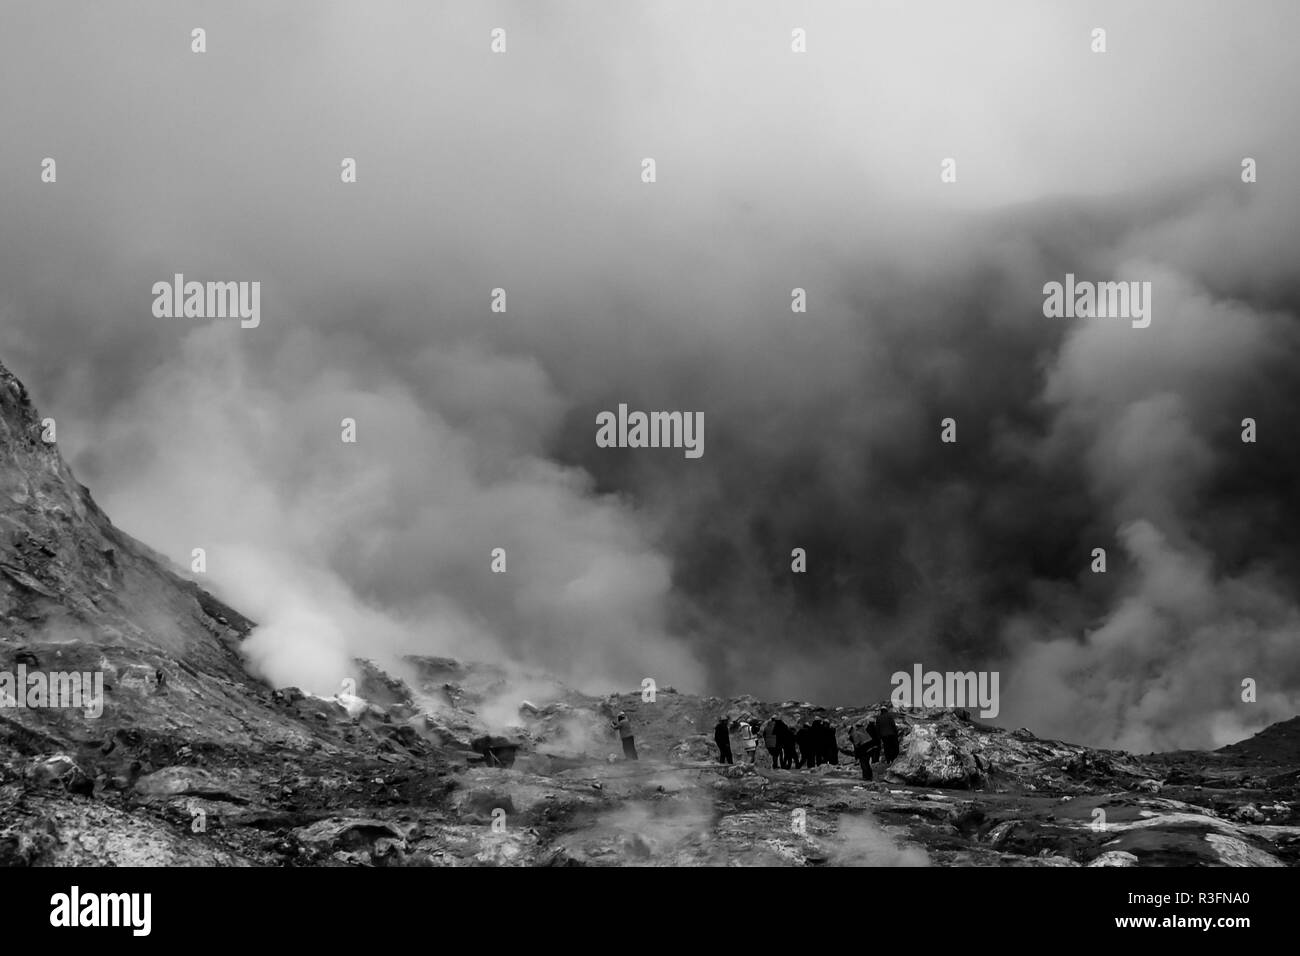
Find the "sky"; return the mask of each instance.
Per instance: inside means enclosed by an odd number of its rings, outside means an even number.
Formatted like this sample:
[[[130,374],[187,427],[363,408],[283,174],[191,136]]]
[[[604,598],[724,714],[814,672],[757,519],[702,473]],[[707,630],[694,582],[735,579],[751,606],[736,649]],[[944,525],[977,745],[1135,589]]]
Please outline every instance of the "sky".
[[[599,692],[642,685],[843,705],[885,698],[895,670],[999,671],[1001,723],[1089,744],[1142,750],[1223,745],[1300,711],[1300,550],[1285,531],[1300,524],[1293,431],[1299,354],[1296,5],[1292,3],[485,3],[0,3],[0,355],[57,423],[62,454],[117,524],[188,569],[193,547],[207,551],[206,585],[261,624],[248,646],[252,667],[271,681],[332,693],[353,657],[435,652],[514,663]],[[190,279],[261,282],[261,324],[154,316],[152,286],[179,273]],[[703,412],[706,453],[597,447],[596,415],[618,407]],[[1065,278],[1151,282],[1152,322],[1043,316],[1043,284]],[[791,289],[807,290],[808,312],[791,312]],[[492,289],[507,290],[507,312],[490,311]],[[1257,420],[1257,442],[1240,441],[1244,417]],[[791,571],[791,549],[806,549],[807,572]],[[343,158],[356,159],[357,182],[340,181]],[[1242,158],[1256,160],[1257,182],[1242,183]],[[357,421],[356,443],[341,441],[342,419]],[[494,547],[507,553],[505,574],[490,571]],[[956,419],[957,442],[939,440],[946,417]],[[807,52],[791,52],[793,29],[806,30]],[[193,28],[206,30],[206,52],[191,52]]]

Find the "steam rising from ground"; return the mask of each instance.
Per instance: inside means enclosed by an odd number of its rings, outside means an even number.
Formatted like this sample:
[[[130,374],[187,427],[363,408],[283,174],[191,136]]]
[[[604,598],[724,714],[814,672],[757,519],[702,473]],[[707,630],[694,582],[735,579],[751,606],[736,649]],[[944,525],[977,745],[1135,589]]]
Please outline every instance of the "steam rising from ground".
[[[712,841],[716,811],[707,799],[695,797],[679,797],[662,802],[629,801],[597,817],[593,829],[598,832],[604,828],[618,833],[623,853],[629,861],[650,860],[669,861],[677,851],[689,852],[694,848]]]
[[[565,756],[578,755],[602,755],[615,752],[619,746],[618,742],[611,739],[608,723],[585,712],[551,721],[549,725],[547,739],[537,745],[536,751],[543,754]]]
[[[558,9],[544,22],[524,4],[437,12],[419,5],[314,4],[273,16],[235,3],[207,13],[210,53],[196,57],[175,25],[93,10],[21,12],[0,40],[0,89],[17,89],[39,53],[43,79],[9,118],[0,167],[27,170],[45,149],[60,161],[57,187],[27,175],[9,184],[0,255],[0,350],[58,425],[64,453],[118,524],[188,567],[193,547],[208,550],[207,583],[262,625],[247,648],[269,680],[333,694],[353,658],[436,652],[539,668],[598,692],[654,680],[680,689],[845,703],[885,698],[893,670],[1002,670],[1002,720],[1085,743],[1140,748],[1219,745],[1295,712],[1300,701],[1299,548],[1281,529],[1300,526],[1299,467],[1287,430],[1299,402],[1296,132],[1260,104],[1295,104],[1294,4],[1252,5],[1252,16],[1183,2],[1104,7],[1113,53],[1088,53],[1090,21],[1028,2],[989,12],[961,2],[923,9],[818,5],[796,10],[811,39],[807,57],[788,54],[789,18],[740,6]],[[595,414],[617,406],[704,411],[710,436],[705,457],[595,448]],[[151,284],[179,272],[201,279],[262,280],[262,327],[151,317]],[[1066,274],[1153,282],[1153,325],[1043,318],[1041,286]],[[510,28],[510,54],[487,54],[489,28]],[[1260,183],[1238,182],[1241,156],[1260,159]],[[959,182],[942,187],[937,162],[955,154]],[[939,419],[958,418],[958,444],[939,444]],[[341,157],[358,158],[358,184],[338,183]],[[639,183],[641,157],[659,160],[659,183]],[[808,315],[788,311],[794,286],[809,290]],[[808,549],[809,574],[789,573],[794,546]],[[1261,681],[1257,705],[1239,701],[1244,677]],[[1093,547],[1108,549],[1107,574],[1087,571]],[[1259,421],[1259,444],[1238,439],[1245,416]],[[487,311],[495,287],[508,289],[508,313]],[[487,571],[495,547],[508,552],[507,574]],[[358,443],[340,442],[342,418],[357,420]]]
[[[883,829],[867,816],[841,815],[838,820],[835,839],[831,844],[830,864],[842,866],[922,867],[931,865],[928,855],[922,848],[910,846],[899,846]]]
[[[261,624],[246,648],[258,669],[277,684],[298,684],[317,693],[335,693],[358,655],[386,662],[403,653],[436,653],[481,659],[507,658],[541,668],[551,665],[579,683],[617,685],[647,666],[664,673],[692,671],[691,655],[662,630],[662,609],[668,585],[667,561],[646,545],[637,521],[615,500],[590,493],[590,480],[574,470],[522,452],[499,460],[395,386],[369,394],[340,370],[304,379],[292,395],[254,385],[241,352],[231,349],[227,330],[212,328],[191,335],[181,357],[136,394],[129,409],[100,435],[104,455],[137,454],[159,435],[168,435],[166,454],[147,456],[142,468],[150,485],[185,489],[183,494],[155,500],[134,496],[113,509],[120,522],[186,564],[192,546],[206,549],[207,573],[229,599]],[[347,416],[360,422],[357,444],[342,443],[340,423]],[[507,573],[488,573],[492,547],[507,551]]]

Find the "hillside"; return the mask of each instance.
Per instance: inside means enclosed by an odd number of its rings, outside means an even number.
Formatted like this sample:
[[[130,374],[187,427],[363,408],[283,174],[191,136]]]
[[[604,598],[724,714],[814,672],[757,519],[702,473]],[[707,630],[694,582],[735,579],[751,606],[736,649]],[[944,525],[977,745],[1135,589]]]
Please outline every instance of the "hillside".
[[[1297,793],[1300,717],[1212,754],[1188,752],[1138,758],[981,725],[949,711],[915,709],[899,715],[903,754],[865,783],[849,758],[812,770],[773,770],[763,750],[758,765],[717,766],[711,734],[718,717],[827,717],[844,729],[879,704],[825,710],[808,703],[702,698],[660,689],[651,702],[634,693],[595,697],[537,678],[523,701],[510,674],[494,665],[413,656],[385,669],[359,660],[357,695],[325,699],[263,684],[246,671],[239,644],[256,625],[183,576],[150,549],[114,528],[49,443],[22,384],[0,365],[0,673],[90,672],[103,674],[103,714],[59,707],[0,708],[0,863],[7,865],[837,865],[1294,865],[1300,858]],[[609,721],[624,709],[636,728],[640,761],[624,762]],[[498,767],[489,752],[515,761]]]

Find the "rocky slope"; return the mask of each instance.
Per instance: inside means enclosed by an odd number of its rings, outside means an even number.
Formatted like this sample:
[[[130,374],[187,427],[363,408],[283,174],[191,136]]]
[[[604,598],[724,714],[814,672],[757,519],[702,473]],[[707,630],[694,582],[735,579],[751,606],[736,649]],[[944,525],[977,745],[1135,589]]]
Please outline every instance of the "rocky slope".
[[[762,749],[758,765],[716,766],[710,732],[719,716],[826,716],[844,727],[871,707],[824,710],[807,703],[701,698],[661,689],[650,702],[637,693],[595,698],[541,679],[530,680],[524,701],[512,676],[494,666],[412,657],[387,668],[358,660],[356,694],[324,699],[261,684],[245,670],[239,644],[255,625],[171,568],[148,548],[114,528],[48,442],[21,383],[0,366],[0,671],[101,671],[105,704],[99,717],[72,708],[0,708],[0,863],[8,865],[946,865],[1292,865],[1300,860],[1300,719],[1213,754],[1193,752],[1132,757],[981,725],[953,712],[917,709],[900,715],[902,756],[867,784],[849,759],[811,771],[774,770]],[[642,760],[625,763],[608,722],[620,708],[632,717]]]

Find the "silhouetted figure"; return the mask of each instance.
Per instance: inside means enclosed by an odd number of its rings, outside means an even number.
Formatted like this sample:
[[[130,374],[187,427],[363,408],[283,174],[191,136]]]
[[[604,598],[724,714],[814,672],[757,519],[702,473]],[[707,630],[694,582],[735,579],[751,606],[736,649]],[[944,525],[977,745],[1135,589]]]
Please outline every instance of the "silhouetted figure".
[[[723,764],[734,764],[730,745],[729,722],[727,718],[723,716],[714,727],[714,738],[719,750],[719,761]]]
[[[798,758],[794,731],[781,719],[777,718],[774,725],[777,741],[777,745],[782,769],[789,769],[797,764]]]
[[[796,767],[815,767],[816,742],[816,730],[805,721],[801,721],[795,735],[799,755]]]
[[[897,726],[887,704],[882,704],[876,725],[881,737],[883,749],[883,760],[887,765],[892,763],[899,753],[899,738]]]
[[[763,726],[763,743],[770,756],[771,764],[774,769],[779,766],[779,751],[777,734],[775,729],[776,717],[771,717]]]
[[[871,765],[872,747],[871,737],[863,726],[853,727],[849,737],[852,749],[845,749],[844,752],[855,757],[860,765],[863,780],[873,780]]]
[[[613,727],[618,730],[622,742],[625,759],[638,760],[634,739],[634,735],[631,723],[625,712],[620,712],[613,723]]]
[[[825,758],[830,764],[838,766],[839,761],[838,756],[839,751],[837,735],[835,724],[828,720],[824,722],[824,745],[823,750]]]
[[[831,761],[831,750],[834,746],[834,736],[827,719],[818,717],[814,722],[813,727],[814,735],[812,739],[814,754],[814,765],[818,766]]]
[[[874,715],[867,720],[864,730],[868,739],[867,748],[868,759],[872,762],[880,761],[882,754],[882,745],[881,736]]]

